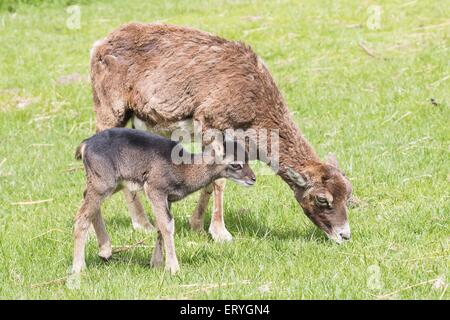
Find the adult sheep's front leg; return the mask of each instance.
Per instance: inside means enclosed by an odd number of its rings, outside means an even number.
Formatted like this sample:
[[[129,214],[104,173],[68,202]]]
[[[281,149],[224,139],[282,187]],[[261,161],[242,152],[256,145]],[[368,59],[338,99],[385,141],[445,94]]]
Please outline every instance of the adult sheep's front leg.
[[[203,230],[204,215],[212,192],[214,192],[214,202],[213,209],[209,231],[214,241],[219,242],[227,242],[232,241],[232,236],[225,227],[223,211],[223,198],[226,180],[227,179],[218,179],[203,189],[196,209],[190,219],[191,228],[198,231]],[[210,137],[206,130],[207,126],[202,126],[203,130],[203,147],[212,144],[216,156],[223,155],[224,150],[222,143],[217,143],[216,137],[212,142],[208,137]]]
[[[232,241],[232,236],[226,228],[224,222],[223,197],[226,179],[220,179],[205,187],[202,191],[196,208],[189,221],[192,229],[196,231],[203,231],[204,223],[204,216],[212,193],[214,192],[214,200],[213,211],[209,231],[215,242],[227,242]]]
[[[211,223],[209,229],[209,231],[213,239],[218,242],[228,242],[233,240],[232,236],[226,228],[224,221],[223,198],[226,180],[224,179],[220,179],[213,182],[214,194],[214,208],[211,219]]]

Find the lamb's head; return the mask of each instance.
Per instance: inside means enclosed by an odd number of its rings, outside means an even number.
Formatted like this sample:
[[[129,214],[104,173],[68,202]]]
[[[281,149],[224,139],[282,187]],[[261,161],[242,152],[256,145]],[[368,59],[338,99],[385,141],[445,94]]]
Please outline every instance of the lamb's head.
[[[225,140],[224,142],[220,161],[223,167],[221,174],[222,177],[229,179],[237,183],[248,187],[254,185],[256,181],[256,177],[254,173],[249,165],[249,158],[247,153],[244,147],[239,143],[235,140]]]
[[[351,195],[351,186],[350,182],[338,168],[337,163],[334,156],[330,156],[326,163],[316,162],[297,170],[291,167],[287,168],[287,176],[292,182],[292,186],[297,200],[310,220],[326,233],[328,237],[338,243],[350,239],[350,229],[347,214],[347,203]]]
[[[256,177],[252,170],[248,164],[249,163],[235,162],[231,162],[227,164],[225,169],[223,172],[223,177],[231,180],[237,183],[248,187],[254,185],[256,181]]]

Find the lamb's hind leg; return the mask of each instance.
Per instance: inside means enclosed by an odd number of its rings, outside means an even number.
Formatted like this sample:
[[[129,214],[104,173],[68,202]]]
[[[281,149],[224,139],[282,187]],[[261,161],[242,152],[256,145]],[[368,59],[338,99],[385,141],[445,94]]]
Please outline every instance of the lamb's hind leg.
[[[105,225],[103,219],[101,215],[101,209],[99,208],[92,221],[93,226],[97,237],[99,249],[99,255],[102,259],[107,260],[111,259],[112,253],[112,248],[110,239],[106,231]]]
[[[157,238],[154,251],[152,255],[151,261],[150,263],[152,267],[159,267],[163,266],[163,240],[162,235],[160,231],[158,231],[157,234]]]
[[[88,234],[88,230],[91,223],[95,216],[100,213],[99,211],[102,199],[102,196],[98,194],[94,191],[86,190],[85,197],[82,205],[76,216],[75,220],[74,235],[75,239],[74,244],[74,252],[72,268],[72,273],[80,273],[85,266],[85,245],[87,240]]]

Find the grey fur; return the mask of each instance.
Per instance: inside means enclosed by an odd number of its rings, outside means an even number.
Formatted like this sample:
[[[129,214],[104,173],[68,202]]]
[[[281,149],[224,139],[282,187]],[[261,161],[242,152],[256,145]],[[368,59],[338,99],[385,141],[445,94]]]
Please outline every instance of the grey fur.
[[[152,265],[157,266],[162,265],[162,244],[164,244],[166,255],[166,267],[172,274],[179,270],[174,244],[174,223],[170,209],[171,203],[182,199],[188,195],[208,185],[218,178],[227,178],[248,186],[253,185],[257,179],[247,162],[239,163],[235,161],[235,155],[243,150],[241,146],[235,142],[234,150],[235,154],[230,157],[225,157],[221,163],[216,164],[214,154],[191,154],[182,148],[174,141],[142,131],[122,128],[115,128],[103,131],[82,142],[76,151],[76,158],[82,158],[86,173],[86,188],[83,204],[76,217],[75,226],[75,247],[72,271],[78,274],[84,266],[84,250],[88,227],[92,222],[98,239],[100,250],[100,256],[105,259],[109,259],[112,253],[111,244],[101,217],[100,208],[102,202],[109,196],[125,187],[134,192],[143,189],[151,202],[155,216],[158,233],[158,239],[152,259]],[[172,160],[172,151],[176,146],[187,158],[192,159],[192,163],[175,164]],[[197,161],[200,157],[205,161],[201,162]]]

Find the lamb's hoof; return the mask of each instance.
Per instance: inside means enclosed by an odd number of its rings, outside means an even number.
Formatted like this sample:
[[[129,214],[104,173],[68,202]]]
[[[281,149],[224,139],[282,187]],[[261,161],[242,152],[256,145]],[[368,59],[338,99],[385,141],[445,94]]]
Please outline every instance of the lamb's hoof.
[[[99,252],[98,254],[101,259],[106,262],[110,260],[112,256],[112,248],[110,244],[99,248]]]
[[[76,290],[80,288],[81,284],[81,274],[79,273],[69,273],[67,277],[65,283],[66,287],[71,290]]]
[[[231,235],[225,227],[220,228],[216,228],[210,225],[209,232],[215,242],[222,242],[220,243],[227,242],[231,242],[233,239],[232,235]]]
[[[107,258],[105,257],[99,256],[101,260],[105,263],[109,263],[110,262],[112,257],[111,256]]]
[[[111,260],[112,256],[112,254],[106,255],[102,255],[104,254],[99,253],[99,257],[105,262],[109,262]]]
[[[150,223],[149,222],[144,224],[138,223],[133,222],[132,224],[135,231],[138,231],[146,233],[151,233],[155,231],[156,230],[154,226]]]
[[[82,271],[86,269],[86,264],[84,263],[80,265],[73,265],[69,274],[72,275],[79,275]]]
[[[170,272],[171,275],[175,275],[178,271],[179,273],[179,266],[178,263],[171,265],[165,267],[166,271]]]
[[[204,221],[200,219],[195,219],[191,217],[189,220],[190,226],[192,230],[199,232],[203,232],[204,230]]]

